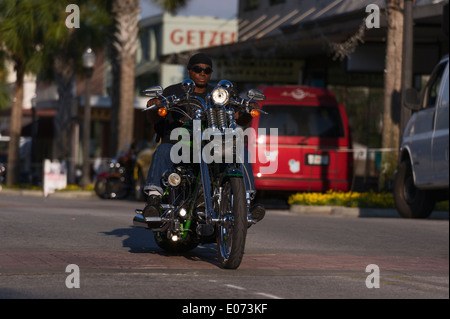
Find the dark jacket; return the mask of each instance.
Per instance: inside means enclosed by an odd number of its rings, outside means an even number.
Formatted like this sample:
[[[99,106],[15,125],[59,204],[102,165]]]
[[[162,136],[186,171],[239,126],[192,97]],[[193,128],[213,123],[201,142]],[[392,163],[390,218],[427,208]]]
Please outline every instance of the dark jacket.
[[[162,118],[160,121],[155,124],[155,131],[157,134],[157,143],[161,137],[163,143],[176,143],[176,140],[170,140],[170,135],[173,129],[177,128],[182,126],[186,119],[183,115],[177,112],[169,112],[166,117]],[[166,97],[173,95],[178,97],[184,94],[184,91],[180,83],[168,87],[163,91],[163,95]],[[208,85],[204,93],[194,93],[191,95],[201,97],[202,99],[206,99],[207,94],[211,93],[214,88],[215,87]],[[192,116],[193,113],[192,110],[186,110],[187,106],[181,105],[180,107],[185,111]]]

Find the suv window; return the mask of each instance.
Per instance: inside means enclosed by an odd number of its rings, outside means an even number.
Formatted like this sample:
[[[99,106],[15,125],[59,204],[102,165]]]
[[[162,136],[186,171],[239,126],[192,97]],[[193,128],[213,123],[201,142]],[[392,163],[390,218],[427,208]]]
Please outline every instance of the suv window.
[[[445,129],[449,130],[449,80],[448,73],[444,80],[443,85],[443,91],[441,99],[439,102],[439,106],[437,111],[436,124],[436,130]]]
[[[344,137],[345,134],[340,113],[338,107],[315,106],[281,105],[266,105],[262,108],[269,113],[269,116],[261,116],[259,124],[259,128],[266,128],[266,132],[269,132],[270,128],[278,128],[278,136],[304,136],[311,137],[334,138]]]
[[[439,87],[446,65],[446,63],[441,63],[441,64],[437,66],[437,67],[433,73],[432,77],[429,82],[427,86],[425,87],[423,103],[422,107],[425,108],[434,107],[436,106],[436,102],[439,91]]]

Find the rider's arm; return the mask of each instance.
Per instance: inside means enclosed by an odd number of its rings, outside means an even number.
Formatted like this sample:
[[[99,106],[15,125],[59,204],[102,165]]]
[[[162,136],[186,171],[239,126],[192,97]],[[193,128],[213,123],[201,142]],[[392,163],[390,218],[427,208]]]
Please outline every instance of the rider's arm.
[[[249,113],[245,112],[236,112],[235,115],[236,123],[241,126],[246,128],[250,123],[253,118],[252,117]],[[249,104],[254,108],[255,108],[259,109],[259,105],[257,103],[253,102]]]

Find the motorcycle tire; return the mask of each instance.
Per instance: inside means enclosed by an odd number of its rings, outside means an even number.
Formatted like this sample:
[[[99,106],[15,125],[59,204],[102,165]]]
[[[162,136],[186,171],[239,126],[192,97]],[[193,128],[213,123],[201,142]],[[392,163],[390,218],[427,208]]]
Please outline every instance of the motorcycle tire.
[[[395,205],[400,215],[405,218],[426,218],[430,216],[435,206],[435,201],[431,195],[431,193],[425,190],[418,189],[414,184],[414,179],[410,161],[403,161],[399,166],[394,182],[394,199]]]
[[[168,252],[176,254],[181,254],[190,251],[198,246],[198,242],[197,242],[191,238],[189,233],[186,238],[179,241],[175,242],[170,239],[168,239],[165,233],[161,233],[157,232],[158,233],[154,233],[155,241],[158,246],[159,247]]]
[[[236,177],[232,177],[225,180],[222,186],[221,202],[219,208],[220,220],[217,225],[217,245],[219,261],[222,267],[226,269],[237,269],[241,263],[243,257],[248,226],[247,220],[246,197],[244,182],[242,178]]]
[[[109,199],[109,196],[107,192],[107,179],[105,178],[99,178],[101,179],[97,179],[97,180],[95,183],[94,189],[97,196],[102,199]]]

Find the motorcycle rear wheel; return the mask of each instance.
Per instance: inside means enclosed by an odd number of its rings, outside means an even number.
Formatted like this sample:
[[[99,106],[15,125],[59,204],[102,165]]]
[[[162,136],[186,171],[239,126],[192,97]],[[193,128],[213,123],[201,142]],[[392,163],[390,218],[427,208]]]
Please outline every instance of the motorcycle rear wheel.
[[[226,269],[237,269],[241,263],[244,254],[247,229],[247,217],[245,193],[245,186],[242,178],[235,178],[233,177],[226,180],[223,184],[221,202],[219,208],[219,220],[217,227],[217,245],[219,261],[222,267]]]
[[[108,177],[106,187],[109,198],[114,199],[121,199],[125,198],[128,194],[128,190],[129,191],[127,186],[124,182],[121,177],[112,176],[114,177]]]

